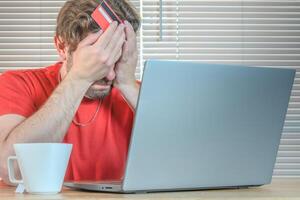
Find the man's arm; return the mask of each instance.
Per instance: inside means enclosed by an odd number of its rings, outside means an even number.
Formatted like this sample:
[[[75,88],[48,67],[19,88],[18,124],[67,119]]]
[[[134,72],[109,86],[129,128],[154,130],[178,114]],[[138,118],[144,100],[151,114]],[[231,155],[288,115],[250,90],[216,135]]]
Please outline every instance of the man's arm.
[[[136,35],[133,28],[129,22],[125,20],[125,29],[126,41],[123,46],[122,53],[122,55],[120,59],[116,65],[116,79],[114,83],[114,87],[115,86],[120,90],[127,102],[131,107],[134,111],[136,109],[138,96],[140,88],[140,84],[137,83],[135,77],[135,73],[137,65],[138,55],[136,36]]]
[[[37,112],[27,119],[14,115],[5,115],[0,117],[0,121],[1,141],[0,145],[1,153],[0,157],[1,169],[0,174],[4,181],[8,183],[7,176],[7,170],[6,161],[9,155],[14,155],[13,144],[18,143],[41,142],[62,142],[63,138],[80,103],[85,93],[89,86],[89,82],[77,79],[72,73],[69,73],[64,80],[56,89],[43,106]],[[7,126],[9,120],[10,124],[17,123],[21,123],[15,126],[13,125]],[[12,130],[8,129],[12,128]]]
[[[133,83],[129,85],[121,85],[120,84],[119,89],[123,95],[127,102],[133,110],[134,111],[136,110],[137,102],[140,89],[140,84],[136,82]]]

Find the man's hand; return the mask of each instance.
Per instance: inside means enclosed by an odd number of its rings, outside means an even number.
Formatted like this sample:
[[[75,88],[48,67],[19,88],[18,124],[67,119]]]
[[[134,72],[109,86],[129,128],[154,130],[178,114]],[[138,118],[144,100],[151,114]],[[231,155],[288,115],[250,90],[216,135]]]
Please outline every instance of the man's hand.
[[[125,21],[125,30],[126,40],[123,46],[121,58],[119,60],[116,64],[115,69],[116,75],[116,79],[114,82],[114,86],[120,89],[124,87],[125,86],[133,85],[136,83],[135,74],[137,63],[138,58],[137,45],[136,35],[133,28],[129,22]]]
[[[135,110],[140,86],[136,83],[135,74],[137,63],[138,57],[137,46],[136,35],[133,28],[129,22],[125,21],[125,30],[126,40],[123,46],[122,52],[118,53],[122,53],[121,57],[115,66],[116,78],[114,82],[114,86],[119,89],[133,110]]]
[[[73,54],[73,64],[70,72],[72,72],[76,74],[78,78],[86,80],[91,83],[102,79],[107,76],[107,75],[111,69],[120,57],[120,52],[125,41],[124,24],[121,24],[118,26],[117,22],[113,22],[107,30],[102,34],[102,31],[92,34],[88,36],[80,42],[76,50]]]

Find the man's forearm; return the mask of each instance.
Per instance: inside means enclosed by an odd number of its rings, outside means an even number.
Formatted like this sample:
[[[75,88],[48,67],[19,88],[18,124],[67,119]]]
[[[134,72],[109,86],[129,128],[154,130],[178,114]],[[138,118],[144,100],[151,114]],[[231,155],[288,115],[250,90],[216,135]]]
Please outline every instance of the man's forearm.
[[[69,73],[61,84],[57,87],[49,98],[43,106],[35,113],[32,116],[25,120],[10,132],[8,136],[2,145],[2,150],[6,150],[5,154],[8,156],[12,154],[13,150],[13,144],[16,143],[43,142],[61,142],[63,139],[66,132],[83,97],[85,93],[89,86],[89,83],[85,81],[81,81],[77,80],[74,74]]]
[[[136,110],[137,102],[139,94],[140,88],[140,84],[139,84],[136,82],[134,82],[134,83],[126,85],[121,85],[120,84],[119,89],[123,95],[127,102],[134,111]]]

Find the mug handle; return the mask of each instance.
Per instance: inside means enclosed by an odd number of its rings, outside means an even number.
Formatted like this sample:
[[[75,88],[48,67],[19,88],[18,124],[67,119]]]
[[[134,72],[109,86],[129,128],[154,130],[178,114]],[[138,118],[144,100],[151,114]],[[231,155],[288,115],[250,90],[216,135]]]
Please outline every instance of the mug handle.
[[[14,168],[13,161],[16,160],[17,160],[17,156],[9,156],[7,161],[8,169],[8,173],[10,182],[16,184],[22,184],[23,182],[23,180],[17,180],[15,177]]]

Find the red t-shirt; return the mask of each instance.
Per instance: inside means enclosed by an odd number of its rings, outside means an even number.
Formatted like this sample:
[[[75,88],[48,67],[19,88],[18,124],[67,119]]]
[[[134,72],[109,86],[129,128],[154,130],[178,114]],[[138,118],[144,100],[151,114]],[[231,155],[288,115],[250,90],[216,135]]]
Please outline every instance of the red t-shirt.
[[[119,90],[113,88],[110,94],[104,98],[102,104],[94,122],[87,126],[77,126],[72,122],[64,138],[63,142],[73,144],[73,148],[66,174],[65,180],[121,180],[123,176],[124,172],[133,121],[133,112],[122,96]],[[55,63],[57,64],[41,69],[12,71],[8,71],[0,76],[0,115],[11,114],[17,114],[28,117],[38,110],[45,102],[58,85],[58,74],[62,63]],[[74,118],[78,122],[82,123],[87,122],[93,117],[98,105],[99,100],[91,100],[84,98],[79,107]]]

